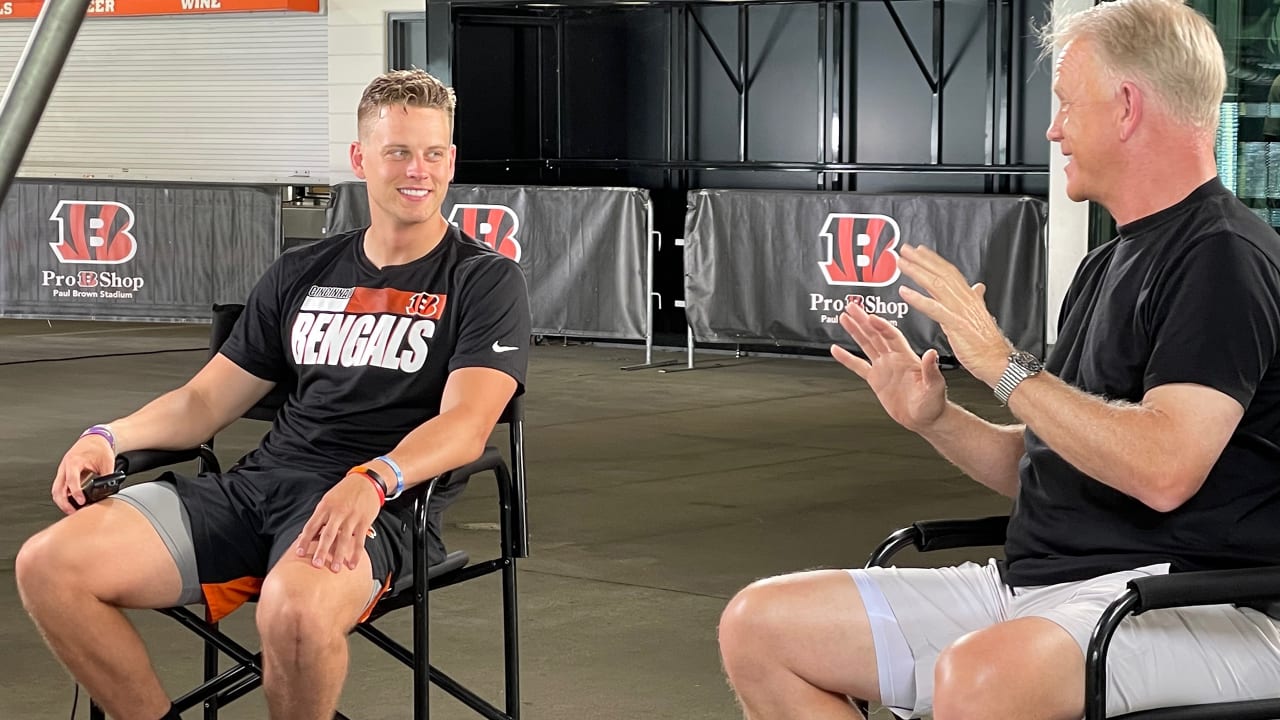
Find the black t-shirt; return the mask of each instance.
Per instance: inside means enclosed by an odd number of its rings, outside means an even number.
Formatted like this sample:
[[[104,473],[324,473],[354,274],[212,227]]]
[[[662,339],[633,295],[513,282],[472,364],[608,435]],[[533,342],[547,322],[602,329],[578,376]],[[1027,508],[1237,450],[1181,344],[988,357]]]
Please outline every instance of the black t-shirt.
[[[448,373],[464,367],[490,367],[512,375],[523,392],[531,332],[531,321],[525,277],[517,264],[450,226],[441,243],[426,255],[408,264],[376,268],[363,253],[363,230],[355,230],[282,255],[259,280],[221,353],[251,374],[270,381],[296,385],[259,447],[241,459],[236,468],[245,471],[281,469],[314,471],[318,482],[337,483],[349,468],[392,450],[409,432],[438,414]]]
[[[1199,492],[1173,512],[1162,513],[1079,472],[1028,429],[1018,492],[1007,536],[1005,578],[1013,586],[1042,585],[1076,580],[1167,561],[1178,571],[1280,563],[1280,335],[1280,237],[1214,179],[1174,206],[1119,228],[1119,237],[1089,253],[1078,270],[1063,304],[1058,341],[1046,362],[1046,369],[1077,388],[1110,400],[1140,402],[1147,391],[1166,383],[1190,383],[1211,387],[1237,400],[1245,409],[1242,420]]]

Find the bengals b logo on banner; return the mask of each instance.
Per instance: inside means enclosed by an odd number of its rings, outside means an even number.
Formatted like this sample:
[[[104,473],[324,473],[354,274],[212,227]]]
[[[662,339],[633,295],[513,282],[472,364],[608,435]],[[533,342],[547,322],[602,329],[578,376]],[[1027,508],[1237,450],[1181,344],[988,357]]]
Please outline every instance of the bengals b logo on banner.
[[[827,260],[818,264],[828,283],[840,286],[888,286],[900,277],[897,254],[894,249],[900,241],[900,229],[895,219],[885,215],[830,213],[818,236],[826,242]]]
[[[137,240],[130,230],[134,227],[135,217],[131,208],[123,203],[111,201],[63,201],[58,203],[49,219],[58,223],[60,237],[50,245],[61,263],[106,264],[120,264],[131,260],[137,252]]]
[[[465,234],[487,244],[503,255],[518,262],[521,258],[522,250],[520,243],[515,237],[520,225],[519,217],[511,208],[500,205],[468,204],[456,204],[451,210],[448,221],[459,228]]]

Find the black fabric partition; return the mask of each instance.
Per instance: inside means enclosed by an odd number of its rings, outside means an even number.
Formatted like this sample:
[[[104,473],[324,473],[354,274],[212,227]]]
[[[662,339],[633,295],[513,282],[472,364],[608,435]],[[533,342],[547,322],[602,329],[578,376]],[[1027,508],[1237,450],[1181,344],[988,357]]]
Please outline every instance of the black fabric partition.
[[[279,254],[281,206],[278,189],[268,187],[40,180],[16,180],[0,210],[0,317],[185,321],[209,320],[213,303],[243,302],[256,280]]]
[[[539,334],[643,340],[648,334],[648,291],[646,274],[650,251],[648,191],[631,188],[489,186],[450,186],[442,211],[452,224],[521,263],[529,285],[534,332]],[[367,194],[363,183],[346,183],[336,186],[326,222],[326,236],[365,226],[370,222]]]
[[[685,282],[687,312],[694,339],[705,342],[738,343],[768,342],[801,347],[824,347],[833,342],[853,345],[837,320],[847,303],[856,303],[898,325],[918,353],[933,347],[946,356],[951,353],[940,327],[902,301],[897,288],[904,284],[920,289],[897,268],[897,250],[903,243],[930,247],[957,266],[970,282],[985,282],[988,308],[1008,337],[1019,348],[1044,354],[1046,301],[1045,274],[1046,201],[1023,196],[867,194],[852,193],[703,190],[690,192],[686,223]]]

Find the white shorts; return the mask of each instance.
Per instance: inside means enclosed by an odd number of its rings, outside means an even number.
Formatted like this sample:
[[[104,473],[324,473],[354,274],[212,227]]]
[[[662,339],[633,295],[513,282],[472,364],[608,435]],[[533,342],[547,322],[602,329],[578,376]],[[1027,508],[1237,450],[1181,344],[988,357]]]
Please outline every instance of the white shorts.
[[[994,559],[984,566],[971,563],[945,568],[874,568],[851,570],[871,619],[880,677],[882,703],[900,717],[919,717],[932,709],[934,666],[941,651],[966,634],[1010,619],[1042,616],[1064,628],[1077,642],[1083,655],[1094,627],[1105,608],[1124,592],[1129,579],[1168,573],[1167,563],[1115,573],[1084,581],[1013,590],[1003,583]],[[1124,618],[1108,649],[1107,711],[1110,716],[1152,708],[1273,697],[1280,691],[1280,629],[1275,621],[1258,611],[1227,605],[1161,610]]]

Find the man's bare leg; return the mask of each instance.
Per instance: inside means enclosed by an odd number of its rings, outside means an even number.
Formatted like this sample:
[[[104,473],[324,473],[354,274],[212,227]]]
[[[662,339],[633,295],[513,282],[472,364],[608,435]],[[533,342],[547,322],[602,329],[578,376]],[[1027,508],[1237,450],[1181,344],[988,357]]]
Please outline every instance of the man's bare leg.
[[[154,671],[141,638],[119,608],[162,608],[176,605],[181,595],[181,575],[168,549],[147,518],[130,504],[109,498],[65,518],[29,539],[19,551],[14,568],[22,601],[56,657],[110,716],[119,720],[157,720],[169,710],[170,702]]]
[[[861,717],[847,697],[878,701],[880,693],[876,659],[870,624],[855,582],[846,571],[832,570],[799,573],[758,581],[736,594],[724,612],[719,627],[721,652],[726,672],[749,720],[851,720]]]
[[[346,676],[348,664],[348,634],[371,599],[372,571],[368,554],[362,551],[360,561],[354,569],[343,569],[337,573],[312,566],[309,559],[286,553],[265,580],[256,615],[264,656],[264,687],[272,720],[329,720],[334,716]]]
[[[1084,655],[1071,635],[1058,624],[1042,617],[1025,617],[1004,622],[965,635],[942,651],[935,666],[933,717],[937,720],[965,720],[983,718],[1018,718],[1022,720],[1077,720],[1084,715]]]

